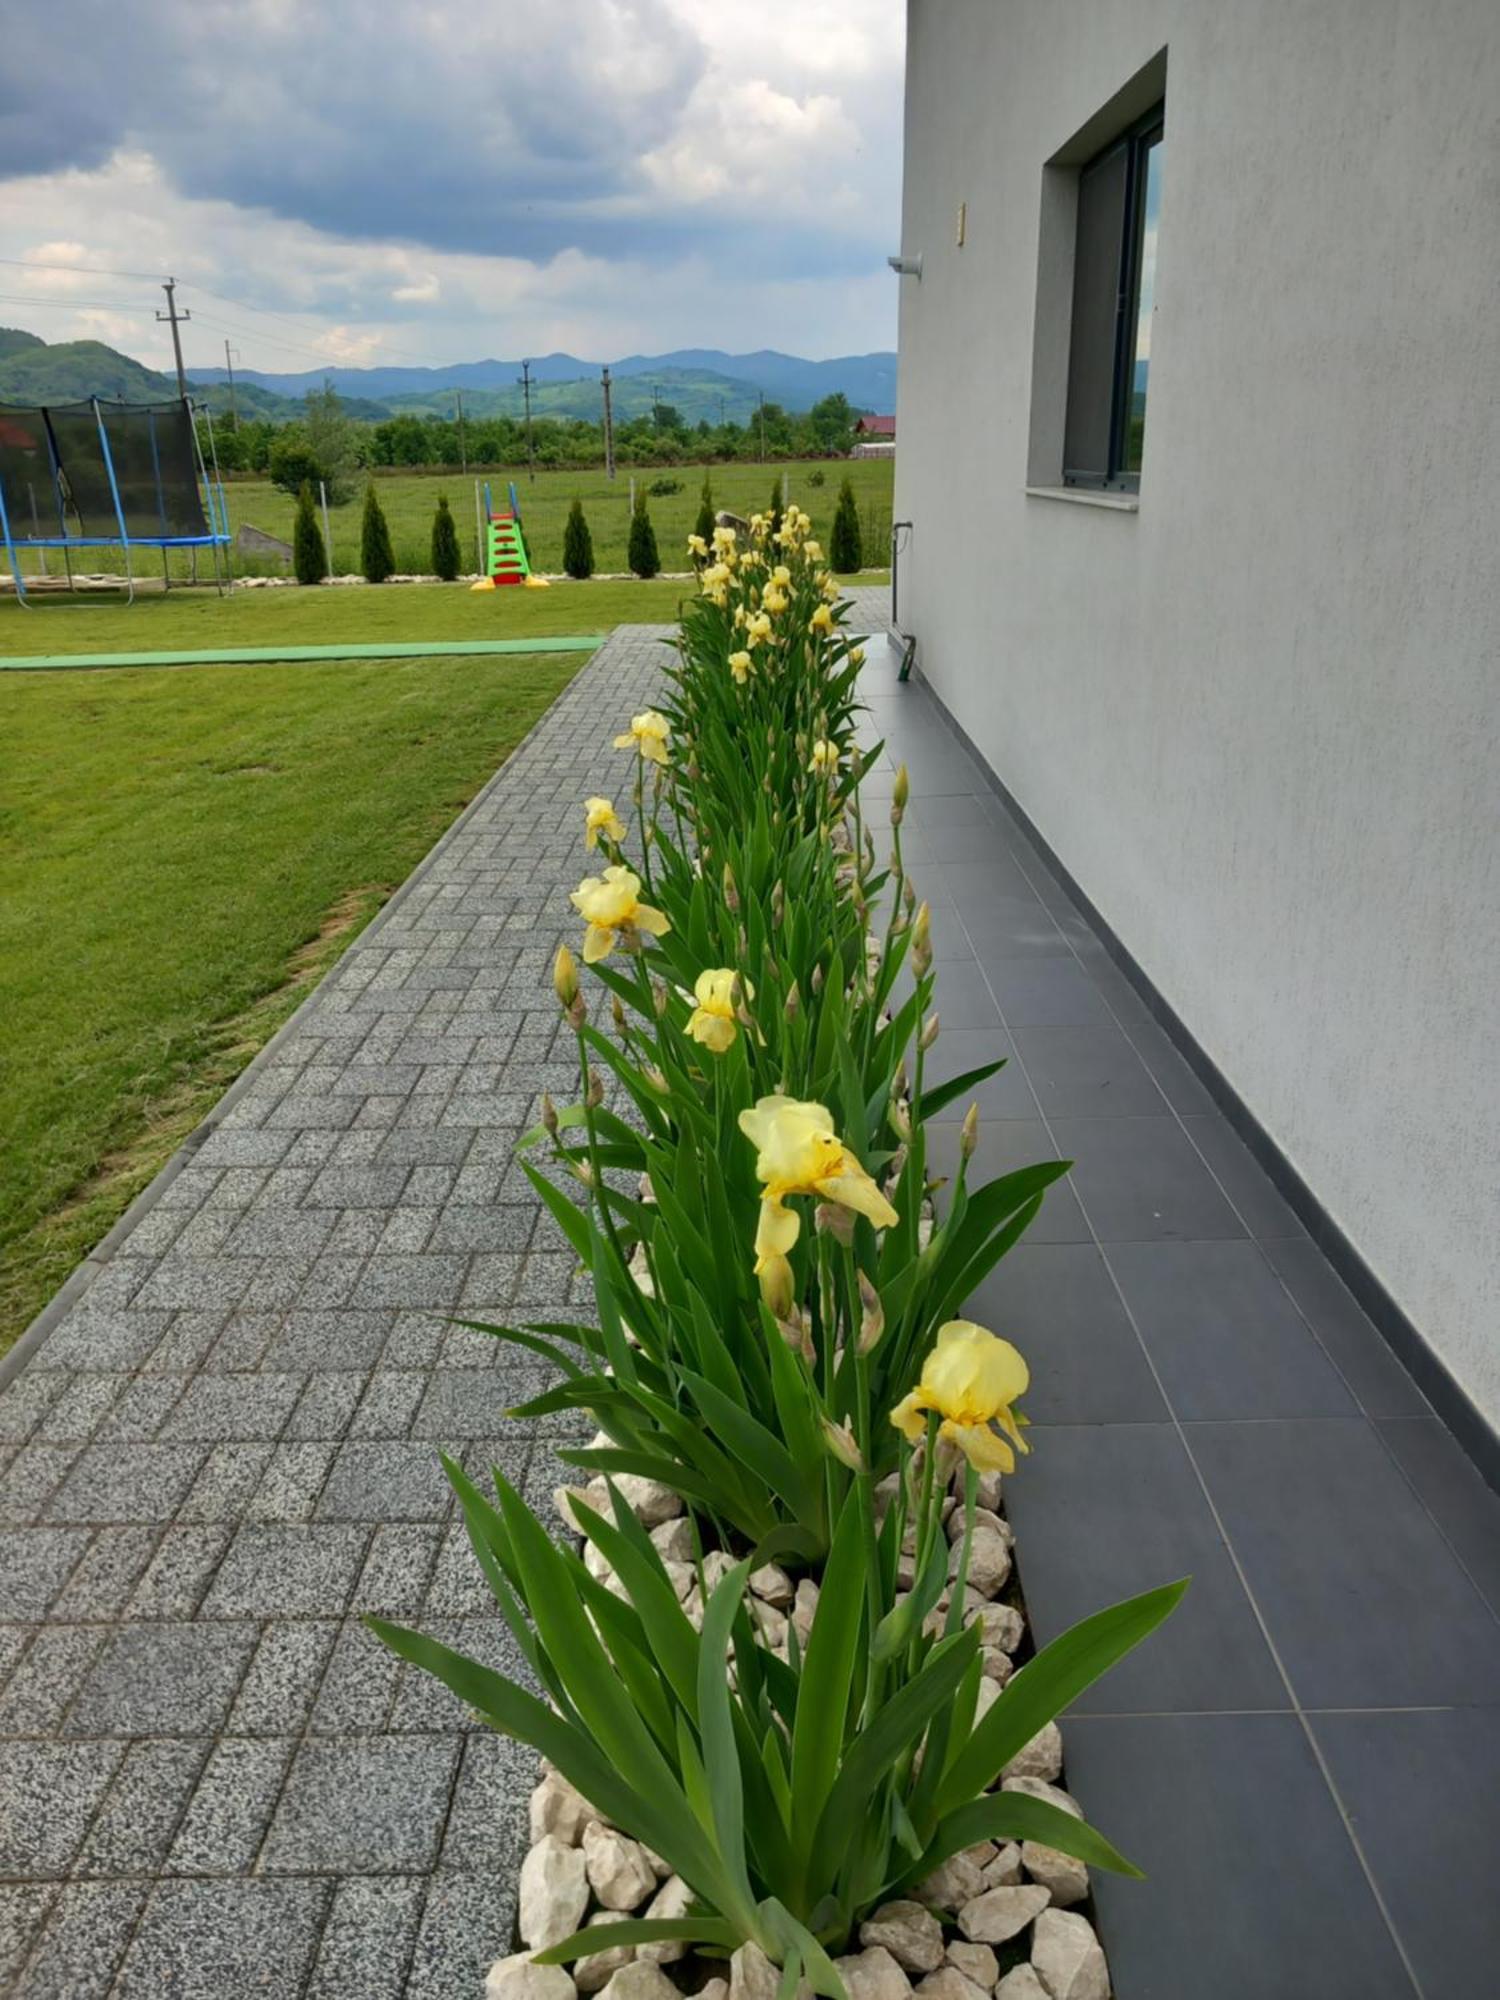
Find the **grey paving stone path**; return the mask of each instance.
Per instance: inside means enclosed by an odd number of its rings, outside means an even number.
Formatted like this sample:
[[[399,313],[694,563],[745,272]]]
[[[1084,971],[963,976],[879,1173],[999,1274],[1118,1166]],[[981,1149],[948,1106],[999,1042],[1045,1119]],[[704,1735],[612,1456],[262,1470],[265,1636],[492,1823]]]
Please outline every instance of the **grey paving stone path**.
[[[0,1993],[26,1997],[477,2000],[483,1966],[508,1944],[532,1761],[466,1720],[438,1685],[389,1659],[356,1621],[376,1608],[513,1666],[435,1468],[439,1442],[476,1468],[498,1459],[543,1509],[559,1476],[555,1431],[507,1425],[498,1413],[532,1385],[515,1356],[443,1317],[587,1299],[510,1155],[540,1087],[572,1084],[546,974],[580,864],[578,800],[627,781],[607,740],[652,691],[658,634],[630,627],[612,638],[185,1154],[0,1400]],[[1500,1505],[1488,1491],[1099,942],[921,685],[898,685],[891,650],[873,645],[864,687],[889,748],[866,785],[873,806],[909,763],[908,858],[933,906],[943,1032],[931,1059],[938,1076],[1005,1054],[1010,1065],[982,1088],[981,1173],[1052,1155],[1079,1165],[969,1310],[1017,1339],[1033,1362],[1033,1454],[1009,1491],[1029,1609],[1042,1639],[1110,1599],[1191,1570],[1196,1581],[1180,1615],[1067,1720],[1068,1779],[1091,1815],[1149,1871],[1146,1884],[1099,1881],[1097,1899],[1119,2000],[1488,2000],[1500,1954],[1500,1908],[1489,1881],[1500,1832]],[[866,592],[858,618],[878,627],[883,593]],[[945,1119],[933,1135],[939,1163],[959,1128]]]

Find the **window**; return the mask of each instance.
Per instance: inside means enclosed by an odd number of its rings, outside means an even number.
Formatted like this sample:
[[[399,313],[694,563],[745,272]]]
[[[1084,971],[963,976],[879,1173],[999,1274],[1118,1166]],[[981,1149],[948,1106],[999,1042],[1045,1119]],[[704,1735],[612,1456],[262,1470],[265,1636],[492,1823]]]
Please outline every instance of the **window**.
[[[1065,484],[1133,490],[1139,488],[1150,365],[1150,339],[1163,150],[1164,107],[1158,104],[1079,172],[1063,472]]]

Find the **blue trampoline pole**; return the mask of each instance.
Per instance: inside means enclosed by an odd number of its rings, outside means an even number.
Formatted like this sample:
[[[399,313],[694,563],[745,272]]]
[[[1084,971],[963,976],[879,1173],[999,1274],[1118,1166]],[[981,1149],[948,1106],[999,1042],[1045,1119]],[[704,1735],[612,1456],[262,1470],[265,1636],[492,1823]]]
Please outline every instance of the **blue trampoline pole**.
[[[103,460],[109,481],[125,559],[127,582],[127,602],[134,604],[134,586],[129,537],[126,525],[106,429],[104,423],[98,397],[91,399],[100,436]]]
[[[14,580],[19,604],[30,607],[11,533],[8,512],[5,504],[3,482],[0,480],[0,533],[3,533],[8,561]]]

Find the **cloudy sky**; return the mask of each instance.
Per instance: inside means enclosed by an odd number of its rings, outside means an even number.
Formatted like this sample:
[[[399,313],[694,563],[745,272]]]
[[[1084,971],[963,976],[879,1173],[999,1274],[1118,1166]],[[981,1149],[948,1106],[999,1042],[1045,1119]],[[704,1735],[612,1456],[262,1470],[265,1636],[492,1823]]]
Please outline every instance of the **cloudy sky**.
[[[189,366],[221,362],[227,336],[243,366],[280,371],[345,364],[429,363],[566,350],[594,359],[683,346],[774,347],[818,357],[894,346],[896,291],[883,259],[898,239],[903,0],[540,0],[486,6],[483,0],[98,0],[35,0],[8,10],[0,94],[0,320],[57,339],[96,337],[158,366],[171,360],[155,281],[174,274],[194,323],[183,333]]]

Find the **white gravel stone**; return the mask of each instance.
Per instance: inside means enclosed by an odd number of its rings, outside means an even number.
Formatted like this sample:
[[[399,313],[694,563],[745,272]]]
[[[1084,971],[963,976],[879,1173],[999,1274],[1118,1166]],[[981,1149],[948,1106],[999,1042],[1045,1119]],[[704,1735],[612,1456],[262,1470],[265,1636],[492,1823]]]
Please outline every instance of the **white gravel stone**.
[[[599,1901],[605,1908],[618,1912],[634,1912],[656,1888],[656,1876],[643,1848],[638,1842],[595,1821],[585,1828],[582,1845],[588,1881]]]
[[[781,1976],[780,1970],[756,1944],[746,1942],[731,1955],[728,2000],[775,2000]],[[798,1986],[798,2000],[804,2000],[811,1993],[804,1979]]]
[[[1081,1808],[1069,1793],[1054,1784],[1036,1777],[1020,1775],[1003,1779],[1002,1790],[1009,1792],[1021,1792],[1043,1800],[1076,1818],[1082,1819],[1084,1815]]]
[[[789,1622],[782,1612],[768,1602],[755,1599],[750,1603],[750,1614],[753,1622],[768,1647],[777,1652],[783,1651],[786,1645]]]
[[[980,1864],[961,1852],[952,1856],[938,1868],[916,1885],[915,1896],[919,1901],[938,1910],[954,1912],[981,1894],[986,1886]]]
[[[707,1593],[711,1596],[725,1577],[735,1566],[733,1559],[722,1550],[712,1550],[703,1559],[703,1574]]]
[[[1003,1778],[1026,1777],[1036,1778],[1051,1783],[1061,1775],[1063,1756],[1063,1742],[1060,1730],[1055,1722],[1049,1721],[1017,1754],[1005,1767],[1002,1774]]]
[[[695,2000],[729,2000],[730,1989],[728,1980],[716,1977],[706,1982],[698,1991]]]
[[[563,1967],[536,1965],[527,1951],[498,1960],[492,1964],[486,1977],[484,1990],[485,2000],[575,2000],[576,1989],[574,1980]]]
[[[1012,1841],[1002,1846],[984,1866],[982,1872],[986,1889],[1018,1884],[1022,1878],[1021,1848]]]
[[[883,1946],[906,1972],[925,1973],[935,1971],[943,1962],[945,1948],[942,1928],[936,1917],[919,1902],[898,1898],[880,1906],[860,1927],[860,1942],[866,1947]]]
[[[694,1590],[696,1582],[696,1570],[692,1564],[673,1559],[664,1561],[664,1567],[680,1602],[685,1602],[690,1592]]]
[[[581,1927],[588,1902],[584,1852],[565,1843],[554,1834],[547,1834],[530,1849],[521,1868],[518,1887],[518,1927],[523,1941],[535,1952],[560,1941]]]
[[[593,1507],[594,1499],[585,1486],[565,1485],[554,1489],[553,1498],[555,1510],[565,1526],[575,1533],[582,1534],[582,1523],[573,1510],[573,1500],[580,1499]]]
[[[577,1845],[587,1824],[601,1817],[596,1810],[560,1772],[550,1769],[533,1791],[530,1800],[530,1838],[534,1846],[547,1834],[554,1834],[566,1845]]]
[[[800,1644],[805,1649],[810,1635],[819,1597],[818,1586],[809,1579],[803,1578],[797,1585],[791,1617]]]
[[[1109,2000],[1109,1977],[1105,1956],[1090,1923],[1075,1912],[1048,1909],[1037,1920],[1031,1951],[1031,1963],[1049,2000]]]
[[[999,1983],[995,1991],[995,2000],[1049,2000],[1049,1995],[1031,1965],[1027,1963],[1013,1968]]]
[[[647,1918],[661,1920],[679,1919],[685,1915],[692,1900],[692,1892],[684,1881],[676,1875],[670,1875],[661,1885],[643,1913]],[[669,1940],[640,1946],[635,1953],[639,1959],[660,1965],[674,1962],[687,1954],[686,1942]]]
[[[670,1488],[652,1479],[633,1474],[614,1474],[614,1483],[622,1497],[648,1529],[684,1513],[684,1504],[680,1496]]]
[[[967,1577],[969,1585],[985,1599],[992,1599],[1009,1579],[1012,1563],[1010,1546],[1006,1538],[989,1526],[976,1526],[972,1541]],[[950,1558],[950,1576],[955,1576],[962,1556],[962,1543],[954,1542]]]
[[[989,1946],[981,1943],[952,1940],[947,1944],[946,1959],[972,1981],[986,1991],[993,1989],[998,1977],[999,1965],[996,1955]]]
[[[606,2000],[681,2000],[678,1990],[658,1965],[637,1959],[616,1971],[603,1991]]]
[[[971,1941],[994,1944],[1003,1942],[1017,1935],[1045,1909],[1050,1899],[1048,1891],[1039,1885],[998,1887],[987,1890],[958,1912],[958,1924],[965,1937]]]
[[[911,1983],[902,1967],[886,1948],[876,1945],[834,1960],[835,1967],[844,1983],[850,2000],[904,2000],[911,1992]]]
[[[916,1987],[916,1993],[924,2000],[988,2000],[988,1989],[973,1981],[953,1965],[946,1963],[936,1971],[925,1976]]]
[[[1021,1643],[1025,1630],[1025,1623],[1021,1613],[1013,1606],[997,1603],[987,1603],[964,1622],[980,1626],[982,1644],[986,1647],[997,1647],[1008,1653],[1014,1653]]]
[[[1050,1890],[1053,1906],[1069,1906],[1084,1900],[1089,1890],[1088,1870],[1083,1862],[1058,1850],[1034,1841],[1026,1841],[1021,1847],[1021,1860],[1028,1874]]]
[[[982,1671],[984,1676],[1003,1690],[1014,1672],[1014,1664],[1009,1654],[997,1647],[984,1647],[981,1651]]]
[[[579,1992],[588,1994],[597,1992],[606,1985],[616,1971],[633,1960],[635,1953],[632,1946],[613,1946],[604,1950],[590,1954],[576,1961],[573,1968],[574,1979]],[[605,1910],[596,1912],[588,1918],[588,1928],[616,1924],[621,1920],[616,1911]]]
[[[1001,1693],[1001,1685],[996,1679],[982,1675],[976,1692],[975,1720],[976,1724],[980,1721],[999,1698]]]
[[[669,1563],[693,1563],[696,1554],[694,1533],[691,1522],[686,1515],[679,1515],[651,1529],[650,1538],[663,1560]]]
[[[782,1610],[791,1604],[794,1596],[794,1589],[790,1576],[780,1565],[769,1563],[750,1573],[748,1581],[750,1590],[765,1602]]]
[[[991,1511],[997,1512],[1001,1506],[1002,1483],[1002,1475],[998,1472],[981,1473],[977,1490],[977,1505]]]

